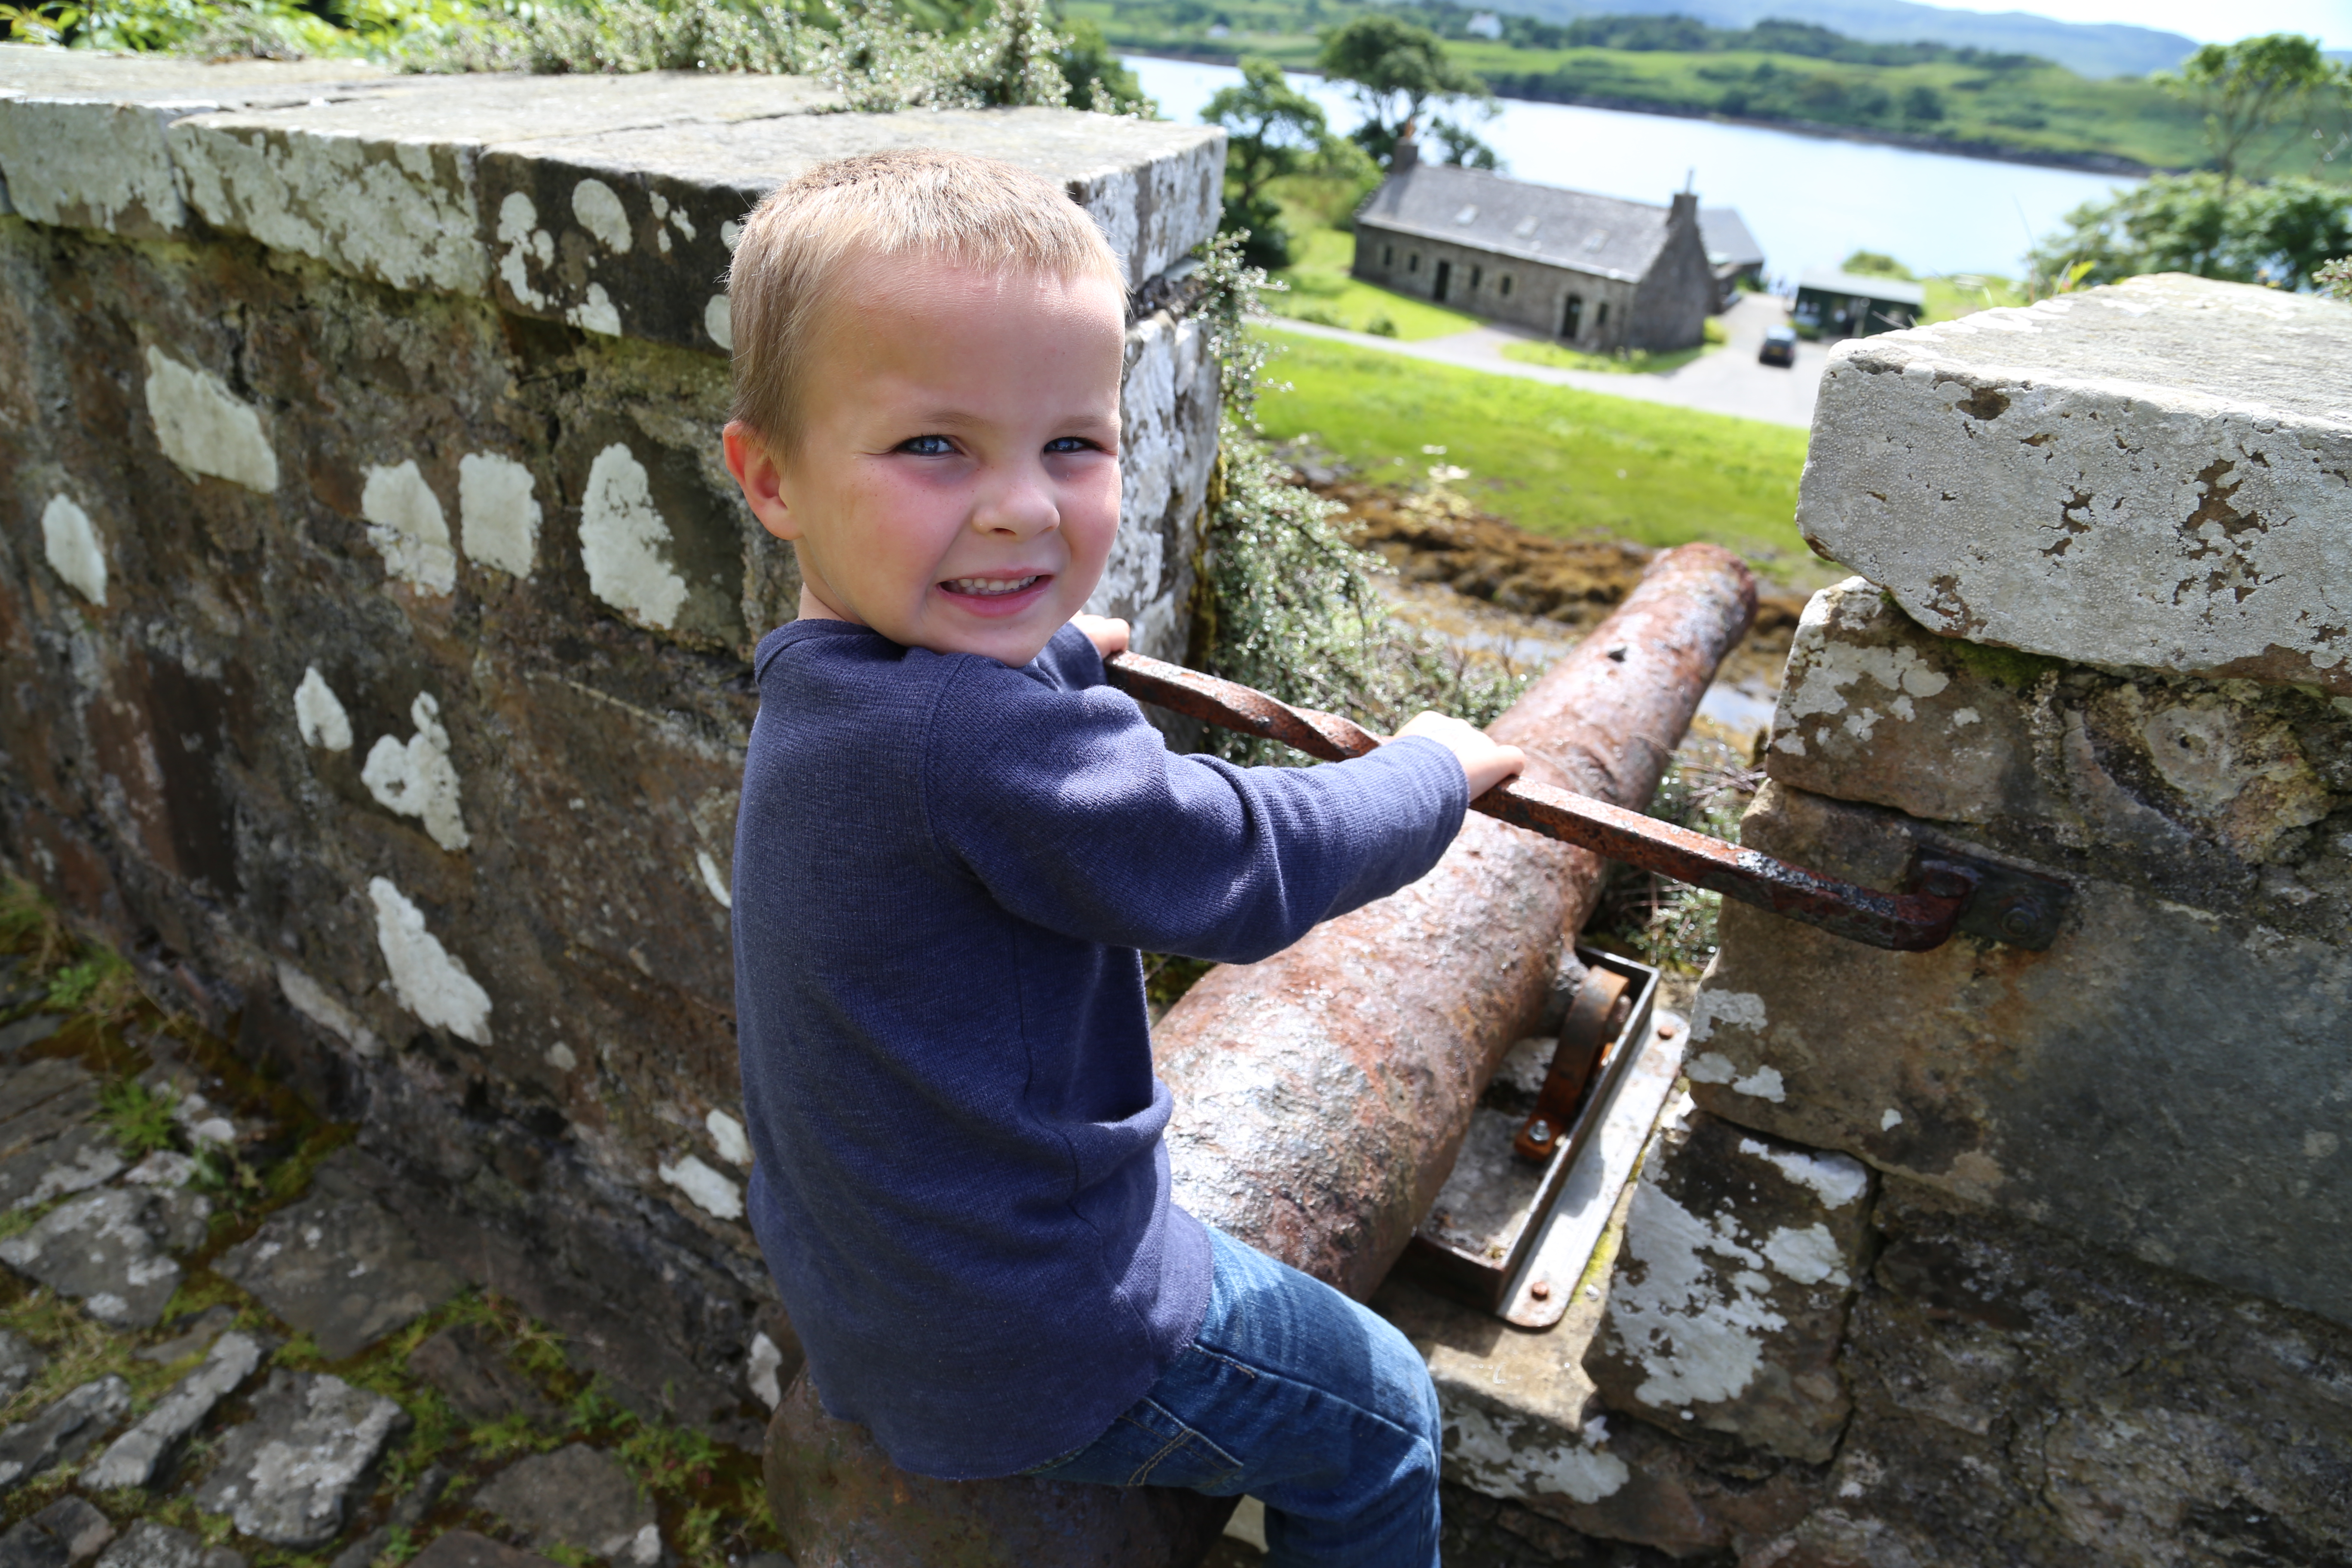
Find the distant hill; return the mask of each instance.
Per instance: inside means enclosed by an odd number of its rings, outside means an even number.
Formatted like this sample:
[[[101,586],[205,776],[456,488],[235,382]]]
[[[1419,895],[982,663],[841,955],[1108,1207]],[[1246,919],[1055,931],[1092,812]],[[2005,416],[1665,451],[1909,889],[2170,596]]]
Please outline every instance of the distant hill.
[[[1746,27],[1770,16],[1829,26],[1851,37],[1874,42],[1926,41],[2043,57],[2087,77],[2138,76],[2176,66],[2197,47],[2195,41],[2178,34],[2128,25],[2068,23],[2020,11],[1987,14],[1895,0],[1493,0],[1496,9],[1554,20],[1601,15],[1683,15],[1721,27]]]

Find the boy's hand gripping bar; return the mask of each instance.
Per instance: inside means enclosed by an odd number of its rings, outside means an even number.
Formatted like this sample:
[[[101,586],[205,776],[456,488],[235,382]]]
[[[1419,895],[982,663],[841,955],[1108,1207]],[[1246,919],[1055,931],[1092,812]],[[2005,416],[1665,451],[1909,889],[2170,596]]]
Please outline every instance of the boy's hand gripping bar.
[[[1874,947],[1907,952],[1936,949],[1958,930],[2034,950],[2050,946],[2070,890],[2062,883],[1936,851],[1921,860],[1912,879],[1917,890],[1893,895],[1843,881],[1587,796],[1525,779],[1511,779],[1471,802],[1472,809],[1616,860],[1709,890]],[[1136,699],[1220,727],[1284,743],[1322,760],[1343,760],[1373,752],[1381,740],[1345,717],[1286,704],[1256,689],[1129,652],[1105,659],[1109,681]]]

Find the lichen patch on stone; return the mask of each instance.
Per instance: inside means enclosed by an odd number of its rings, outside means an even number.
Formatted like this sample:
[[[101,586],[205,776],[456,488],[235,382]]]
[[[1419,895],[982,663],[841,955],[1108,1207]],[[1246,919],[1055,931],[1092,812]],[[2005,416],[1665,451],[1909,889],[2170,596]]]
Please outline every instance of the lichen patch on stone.
[[[422,911],[390,880],[379,876],[370,880],[369,892],[376,911],[376,936],[396,994],[403,1006],[428,1026],[443,1027],[477,1045],[491,1044],[491,999],[463,964],[426,928]]]
[[[495,454],[466,454],[459,463],[459,513],[464,549],[468,559],[519,577],[528,578],[536,565],[536,542],[543,516],[530,468],[514,459]]]
[[[674,536],[652,502],[648,472],[625,444],[615,443],[605,447],[593,461],[583,498],[580,535],[583,557],[593,593],[608,604],[652,626],[666,628],[674,623],[687,598],[687,584],[665,557]]]
[[[572,204],[574,217],[592,237],[615,255],[627,254],[633,246],[630,226],[620,197],[606,183],[592,177],[580,180],[572,190]]]
[[[752,1152],[744,1125],[740,1120],[721,1110],[714,1109],[706,1115],[705,1124],[721,1158],[736,1165],[747,1167],[752,1163]]]
[[[723,1220],[740,1219],[744,1211],[741,1192],[736,1184],[695,1155],[689,1153],[674,1163],[658,1163],[656,1172],[663,1181],[677,1189],[705,1212]]]
[[[1647,1405],[1664,1406],[1726,1401],[1745,1392],[1761,1363],[1761,1335],[1786,1327],[1786,1320],[1764,1300],[1769,1287],[1755,1272],[1766,1260],[1744,1242],[1737,1220],[1729,1214],[1702,1220],[1646,1180],[1635,1188],[1623,1246],[1641,1269],[1620,1271],[1611,1288],[1609,1310],[1617,1331],[1647,1374],[1635,1395]],[[1748,1266],[1727,1279],[1706,1262],[1709,1256],[1736,1259]]]
[[[207,371],[183,364],[151,344],[146,350],[145,401],[163,455],[188,473],[221,479],[263,494],[275,493],[278,479],[278,464],[256,409],[235,397],[224,382]]]
[[[89,513],[69,497],[60,492],[50,500],[41,517],[46,560],[59,577],[92,604],[105,605],[107,595],[108,565],[102,542]]]
[[[1834,1152],[1806,1152],[1795,1150],[1776,1150],[1754,1139],[1743,1139],[1738,1145],[1738,1152],[1766,1161],[1789,1180],[1812,1191],[1830,1210],[1840,1209],[1862,1197],[1868,1188],[1868,1169],[1853,1157]]]
[[[396,814],[420,818],[428,835],[443,848],[456,853],[470,847],[459,805],[459,780],[451,756],[448,733],[439,719],[438,702],[429,694],[420,693],[412,704],[411,716],[417,731],[404,743],[389,735],[379,737],[364,763],[361,778],[379,804]]]
[[[1691,1009],[1689,1040],[1693,1045],[1709,1039],[1717,1022],[1753,1032],[1761,1032],[1768,1025],[1765,1000],[1758,994],[1728,991],[1702,986],[1695,998]]]
[[[340,700],[315,666],[309,666],[294,694],[293,701],[299,734],[307,746],[331,752],[346,752],[353,745],[353,733],[347,712]]]
[[[372,1059],[381,1053],[383,1041],[319,983],[289,963],[280,961],[275,965],[282,994],[298,1013],[345,1042],[363,1059]]]
[[[413,458],[394,466],[370,466],[365,471],[360,510],[368,525],[368,540],[384,559],[387,574],[429,594],[446,595],[455,589],[457,560],[442,505]]]
[[[1512,1415],[1459,1402],[1447,1406],[1448,1429],[1444,1456],[1448,1478],[1487,1496],[1528,1500],[1565,1497],[1580,1504],[1595,1503],[1622,1490],[1632,1477],[1626,1462],[1594,1442],[1561,1443],[1550,1436],[1558,1429],[1544,1427]]]

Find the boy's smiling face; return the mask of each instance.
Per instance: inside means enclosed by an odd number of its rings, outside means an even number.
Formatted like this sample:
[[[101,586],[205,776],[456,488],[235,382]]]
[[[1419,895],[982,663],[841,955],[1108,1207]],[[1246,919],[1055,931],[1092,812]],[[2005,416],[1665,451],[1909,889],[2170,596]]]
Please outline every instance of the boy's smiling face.
[[[917,256],[860,262],[817,331],[793,439],[778,450],[740,423],[726,429],[727,461],[763,527],[795,544],[803,582],[801,613],[862,624],[903,645],[1026,664],[1083,605],[1099,581],[1118,522],[1119,392],[1124,350],[1124,291],[1111,278],[985,272]]]

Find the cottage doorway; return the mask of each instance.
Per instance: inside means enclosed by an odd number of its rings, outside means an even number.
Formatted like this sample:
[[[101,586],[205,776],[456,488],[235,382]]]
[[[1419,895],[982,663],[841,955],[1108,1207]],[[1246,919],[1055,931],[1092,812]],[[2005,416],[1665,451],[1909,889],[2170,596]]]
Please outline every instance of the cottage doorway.
[[[1584,301],[1580,294],[1570,294],[1566,301],[1560,336],[1565,340],[1573,341],[1580,335]]]
[[[1434,275],[1432,298],[1433,301],[1442,303],[1447,300],[1450,288],[1452,264],[1450,260],[1442,259],[1437,262]]]

